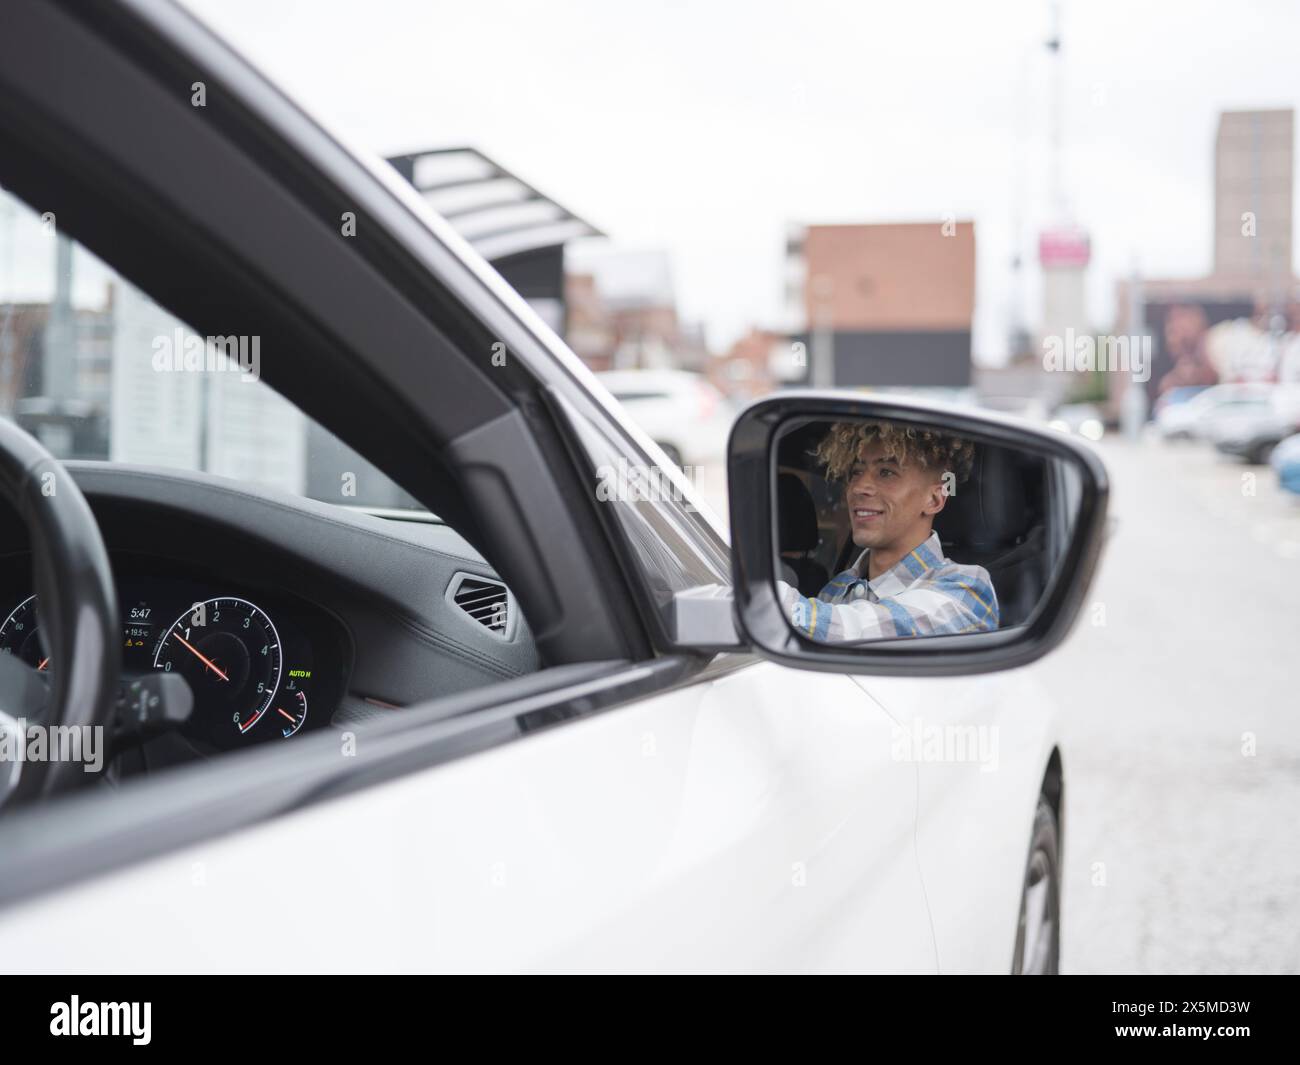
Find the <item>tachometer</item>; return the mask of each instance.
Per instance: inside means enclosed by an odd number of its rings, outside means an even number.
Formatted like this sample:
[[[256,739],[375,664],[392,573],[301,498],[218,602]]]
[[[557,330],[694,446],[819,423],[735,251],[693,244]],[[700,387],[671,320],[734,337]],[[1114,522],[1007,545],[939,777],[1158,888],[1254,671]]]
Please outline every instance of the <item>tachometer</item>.
[[[154,665],[159,670],[180,672],[191,683],[197,707],[213,708],[228,717],[240,735],[249,731],[266,715],[276,695],[281,680],[282,660],[280,639],[269,616],[255,604],[237,597],[221,597],[194,604],[163,632],[155,652]]]

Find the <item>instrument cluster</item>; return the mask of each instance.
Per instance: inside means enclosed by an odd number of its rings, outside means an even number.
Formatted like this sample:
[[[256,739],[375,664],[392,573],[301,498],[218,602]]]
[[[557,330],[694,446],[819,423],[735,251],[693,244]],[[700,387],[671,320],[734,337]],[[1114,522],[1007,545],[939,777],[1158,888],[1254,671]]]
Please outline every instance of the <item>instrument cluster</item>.
[[[260,742],[283,741],[327,724],[342,698],[349,655],[345,631],[331,615],[293,595],[270,589],[239,589],[227,581],[120,570],[116,562],[123,678],[158,672],[184,676],[193,694],[193,710],[180,731],[200,749],[229,750]],[[13,654],[40,672],[59,669],[42,636],[38,600],[16,577],[0,578],[0,611],[0,653]]]

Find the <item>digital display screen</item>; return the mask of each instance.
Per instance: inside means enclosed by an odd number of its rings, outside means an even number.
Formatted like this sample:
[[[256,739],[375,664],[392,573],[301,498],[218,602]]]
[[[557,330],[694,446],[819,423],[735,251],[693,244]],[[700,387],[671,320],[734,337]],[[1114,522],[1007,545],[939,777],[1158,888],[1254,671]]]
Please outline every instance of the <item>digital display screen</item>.
[[[157,625],[153,617],[153,607],[146,601],[142,600],[123,609],[123,654],[124,664],[129,668],[147,669],[152,665],[151,659],[157,637]]]

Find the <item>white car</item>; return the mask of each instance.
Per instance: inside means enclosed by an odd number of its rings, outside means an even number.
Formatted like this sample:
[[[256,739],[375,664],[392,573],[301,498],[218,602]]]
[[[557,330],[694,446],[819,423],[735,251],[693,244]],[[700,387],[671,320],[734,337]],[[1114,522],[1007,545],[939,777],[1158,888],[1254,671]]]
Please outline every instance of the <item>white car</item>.
[[[0,419],[0,595],[0,746],[63,730],[84,746],[0,760],[0,968],[10,973],[632,971],[1054,972],[1058,969],[1068,767],[1050,697],[1028,667],[1067,638],[1101,552],[1108,486],[1099,458],[1066,436],[984,414],[879,397],[782,392],[747,409],[728,446],[731,544],[696,506],[691,483],[675,469],[656,495],[600,498],[600,469],[655,466],[662,453],[520,298],[389,167],[348,151],[185,12],[156,0],[106,0],[92,5],[11,3],[0,39],[0,182],[20,198],[16,224],[37,227],[47,211],[86,262],[92,252],[111,274],[116,457],[64,462],[12,423]],[[844,549],[796,474],[810,425],[884,419],[969,443],[972,473],[937,516],[941,550],[991,575],[1001,607],[999,630],[838,646],[798,631],[776,598],[777,573],[827,566]],[[315,457],[298,432],[319,425],[374,463],[327,465],[316,500],[286,487]],[[383,471],[430,510],[376,515],[349,505],[353,488]],[[206,349],[255,337],[259,360],[202,364]],[[15,276],[49,265],[48,243],[34,239]],[[128,445],[154,465],[120,461]],[[260,487],[241,468],[280,481]]]
[[[979,397],[978,403],[983,408],[1036,424],[1046,424],[1049,419],[1049,407],[1043,399],[1033,396],[988,395]]]
[[[1075,433],[1091,441],[1101,441],[1105,431],[1102,413],[1095,404],[1090,403],[1065,404],[1053,412],[1049,425],[1053,428],[1066,433]]]
[[[682,370],[623,370],[598,373],[596,378],[622,405],[631,419],[662,448],[671,461],[681,466],[714,466],[723,463],[727,438],[735,414],[727,398],[702,375]]]
[[[1226,406],[1221,414],[1209,420],[1205,435],[1218,451],[1241,458],[1253,464],[1266,464],[1274,446],[1300,429],[1300,391],[1293,385],[1278,384],[1271,387],[1262,400]]]
[[[1157,411],[1154,422],[1158,435],[1167,440],[1188,439],[1209,439],[1217,420],[1242,413],[1259,411],[1266,405],[1271,386],[1263,383],[1246,382],[1216,385],[1201,391],[1185,402],[1164,406]]]

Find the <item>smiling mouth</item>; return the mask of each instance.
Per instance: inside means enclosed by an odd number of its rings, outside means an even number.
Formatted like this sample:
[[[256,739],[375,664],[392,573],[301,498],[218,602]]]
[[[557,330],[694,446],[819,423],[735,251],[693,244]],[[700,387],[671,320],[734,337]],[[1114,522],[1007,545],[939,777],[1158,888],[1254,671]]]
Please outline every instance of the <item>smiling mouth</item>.
[[[852,512],[853,521],[869,521],[877,519],[883,515],[884,511],[866,508],[855,508]]]

